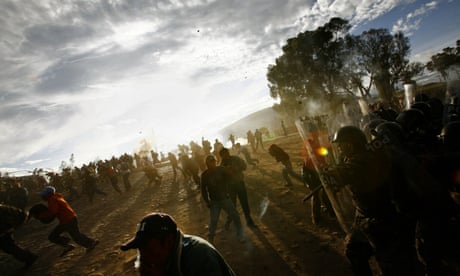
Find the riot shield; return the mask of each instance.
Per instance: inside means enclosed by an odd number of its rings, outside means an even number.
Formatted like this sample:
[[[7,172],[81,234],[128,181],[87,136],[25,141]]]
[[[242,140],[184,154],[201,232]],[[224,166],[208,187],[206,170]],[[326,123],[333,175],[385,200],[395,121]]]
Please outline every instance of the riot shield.
[[[453,81],[448,83],[445,96],[444,110],[443,119],[443,124],[447,124],[451,120],[453,116],[457,117],[460,113],[459,97],[460,91],[460,80],[458,81]]]
[[[354,208],[350,191],[345,187],[337,188],[340,186],[334,184],[334,179],[322,173],[325,168],[335,163],[335,159],[332,153],[332,148],[329,139],[329,134],[328,129],[325,123],[327,116],[318,116],[314,117],[300,117],[295,123],[299,133],[304,142],[303,145],[310,163],[318,174],[321,182],[322,187],[328,197],[339,224],[345,233],[349,233],[353,222],[354,212]],[[311,193],[304,198],[304,201],[309,199],[316,189],[311,191]]]
[[[405,109],[410,109],[410,107],[413,103],[414,102],[415,90],[415,85],[413,84],[404,84],[404,88],[405,104]]]

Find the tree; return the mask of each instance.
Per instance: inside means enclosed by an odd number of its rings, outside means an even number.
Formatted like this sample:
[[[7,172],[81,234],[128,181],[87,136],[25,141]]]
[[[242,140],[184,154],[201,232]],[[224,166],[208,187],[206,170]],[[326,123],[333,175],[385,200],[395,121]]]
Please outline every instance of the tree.
[[[449,73],[452,71],[457,73],[457,77],[459,77],[460,59],[460,40],[456,40],[456,48],[450,47],[444,48],[441,53],[438,53],[432,56],[430,61],[426,63],[426,68],[431,72],[435,71],[439,72],[443,79],[447,81],[449,77]]]
[[[425,68],[425,66],[423,63],[419,62],[410,62],[406,67],[401,73],[401,77],[400,80],[404,83],[412,83],[413,81],[412,79],[416,76],[422,74]]]
[[[274,109],[292,116],[302,109],[302,106],[298,104],[300,99],[318,100],[322,100],[334,97],[337,91],[348,91],[344,89],[348,84],[347,79],[343,78],[344,57],[347,53],[344,47],[344,37],[350,28],[348,21],[338,18],[332,18],[328,23],[314,31],[308,31],[298,34],[296,37],[288,39],[286,45],[282,46],[283,54],[275,60],[275,64],[268,67],[267,79],[269,83],[270,93],[271,97],[280,100],[280,104],[275,105]]]
[[[305,99],[312,101],[330,102],[337,99],[339,95],[370,97],[371,88],[375,87],[381,100],[396,105],[394,98],[396,84],[401,81],[410,82],[413,77],[423,71],[423,65],[419,63],[409,63],[408,57],[410,52],[409,40],[400,32],[392,34],[386,29],[373,29],[364,32],[360,35],[353,36],[348,34],[350,26],[346,20],[339,18],[332,18],[329,22],[313,31],[300,32],[296,37],[288,39],[286,45],[282,47],[283,54],[275,60],[275,64],[268,67],[267,79],[269,83],[271,97],[281,100],[279,104],[275,105],[274,109],[288,115],[295,115],[304,107],[298,104],[300,99]]]
[[[69,167],[72,169],[75,165],[75,158],[73,153],[72,153],[69,159]]]
[[[401,80],[403,75],[407,76],[411,74],[408,57],[410,52],[410,47],[409,40],[400,32],[393,35],[386,29],[371,29],[364,32],[353,40],[353,45],[356,49],[358,54],[359,65],[366,71],[377,91],[381,100],[392,104],[396,83]]]

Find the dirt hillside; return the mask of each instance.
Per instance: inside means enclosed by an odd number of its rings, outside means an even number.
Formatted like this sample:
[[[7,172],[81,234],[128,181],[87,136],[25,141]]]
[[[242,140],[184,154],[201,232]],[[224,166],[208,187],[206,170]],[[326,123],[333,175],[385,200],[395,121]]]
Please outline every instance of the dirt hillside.
[[[326,218],[322,226],[315,226],[311,224],[309,204],[302,203],[302,199],[309,191],[299,182],[294,182],[294,187],[285,187],[281,175],[281,166],[265,151],[271,143],[277,143],[290,154],[295,168],[299,170],[301,139],[295,132],[287,137],[281,137],[265,143],[265,150],[260,150],[253,155],[261,161],[258,168],[248,167],[245,178],[254,220],[258,227],[252,228],[245,227],[246,241],[242,243],[236,240],[233,229],[226,231],[223,227],[225,217],[222,213],[214,244],[227,260],[238,275],[352,275],[343,253],[343,242],[344,234],[332,218]],[[133,191],[119,195],[109,186],[102,187],[109,195],[105,197],[96,195],[95,203],[90,204],[87,198],[80,198],[69,202],[78,214],[81,231],[100,240],[100,244],[92,251],[87,253],[84,248],[79,247],[63,257],[59,257],[62,249],[47,240],[47,236],[55,225],[56,221],[49,225],[42,224],[36,220],[31,220],[15,233],[15,238],[19,244],[40,255],[36,263],[27,270],[20,269],[23,265],[5,253],[0,253],[0,275],[137,275],[134,266],[136,251],[121,252],[118,246],[133,235],[137,224],[142,216],[152,211],[161,211],[173,215],[183,232],[206,237],[209,217],[209,211],[202,202],[199,191],[188,188],[191,183],[185,183],[181,176],[175,184],[170,166],[165,166],[160,169],[164,181],[160,187],[146,189],[146,176],[141,172],[132,174]]]

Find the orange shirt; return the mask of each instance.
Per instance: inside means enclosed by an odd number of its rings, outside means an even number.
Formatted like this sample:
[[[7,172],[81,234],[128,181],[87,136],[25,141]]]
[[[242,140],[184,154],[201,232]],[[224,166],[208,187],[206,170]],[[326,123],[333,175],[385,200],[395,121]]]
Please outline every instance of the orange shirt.
[[[48,211],[41,213],[39,217],[42,218],[55,217],[59,220],[59,224],[62,225],[68,223],[76,217],[76,213],[70,206],[61,194],[52,194],[48,199]]]

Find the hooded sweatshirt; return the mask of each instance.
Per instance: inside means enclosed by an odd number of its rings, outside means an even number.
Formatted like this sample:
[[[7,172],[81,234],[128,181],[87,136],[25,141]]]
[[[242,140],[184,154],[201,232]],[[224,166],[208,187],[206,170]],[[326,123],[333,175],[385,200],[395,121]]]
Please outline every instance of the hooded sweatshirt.
[[[73,220],[77,216],[75,212],[66,201],[60,193],[56,193],[51,195],[48,199],[48,211],[42,212],[39,216],[39,218],[57,217],[61,226]]]

